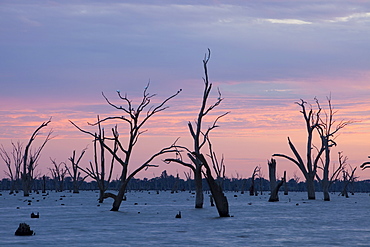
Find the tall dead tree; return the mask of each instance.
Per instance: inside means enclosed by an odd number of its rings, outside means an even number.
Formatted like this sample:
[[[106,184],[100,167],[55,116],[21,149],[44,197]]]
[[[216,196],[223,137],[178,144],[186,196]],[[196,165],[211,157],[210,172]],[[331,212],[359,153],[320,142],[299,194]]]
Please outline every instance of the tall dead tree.
[[[15,143],[11,142],[12,146],[12,150],[10,154],[7,152],[3,145],[1,145],[0,150],[0,156],[2,160],[3,160],[7,167],[7,170],[3,172],[8,176],[11,182],[10,194],[13,194],[14,192],[18,193],[19,187],[21,168],[22,163],[23,159],[23,145],[19,142]]]
[[[150,106],[151,101],[155,94],[149,94],[148,91],[149,83],[144,90],[141,102],[135,107],[126,95],[122,95],[119,90],[117,92],[118,98],[123,101],[124,107],[120,104],[113,104],[103,93],[103,96],[107,103],[115,109],[120,111],[124,114],[120,116],[114,116],[105,118],[91,125],[97,125],[103,122],[107,122],[111,120],[120,121],[127,124],[129,128],[127,145],[124,145],[121,140],[117,125],[111,129],[112,133],[112,137],[103,137],[81,128],[71,121],[74,126],[82,132],[92,136],[97,141],[99,141],[100,145],[112,155],[115,161],[120,164],[122,168],[120,178],[120,182],[118,194],[106,193],[105,196],[110,197],[114,199],[113,205],[111,211],[118,211],[125,194],[126,188],[129,181],[139,172],[150,167],[157,166],[150,163],[157,157],[167,153],[176,153],[178,152],[173,143],[170,147],[163,148],[151,156],[130,174],[128,169],[131,162],[132,153],[134,148],[137,143],[139,138],[144,131],[142,129],[146,122],[156,114],[168,108],[165,104],[170,100],[179,94],[181,90],[172,95],[164,100],[159,104],[155,106]],[[108,142],[114,142],[110,146]]]
[[[323,156],[324,156],[321,169],[322,169],[322,178],[320,178],[318,174],[316,174],[322,186],[324,198],[324,201],[330,201],[329,186],[330,188],[330,176],[331,154],[331,148],[337,145],[335,138],[339,130],[340,130],[352,122],[350,121],[342,121],[337,124],[333,116],[337,113],[333,109],[331,102],[331,98],[327,96],[328,106],[328,110],[326,111],[324,110],[320,117],[320,123],[316,128],[320,137],[322,143],[321,146],[324,151]],[[319,109],[321,109],[320,105],[317,99],[315,99]]]
[[[204,86],[203,95],[201,105],[195,124],[189,121],[188,124],[188,129],[193,141],[193,151],[185,147],[181,147],[187,152],[187,156],[190,158],[191,162],[185,162],[182,158],[182,156],[180,156],[175,159],[167,159],[164,161],[168,163],[175,162],[190,168],[194,172],[195,190],[196,194],[195,203],[195,208],[203,208],[204,197],[203,193],[202,178],[202,169],[203,163],[198,159],[202,153],[202,148],[207,142],[207,138],[209,134],[214,128],[218,127],[217,121],[228,113],[228,112],[221,115],[216,118],[212,126],[208,127],[208,129],[204,130],[203,125],[204,118],[216,107],[222,102],[221,92],[218,89],[218,98],[215,103],[208,105],[208,101],[213,85],[209,82],[208,70],[207,66],[210,58],[210,49],[208,49],[208,53],[203,60],[204,78],[203,77]]]
[[[66,164],[65,168],[67,171],[72,180],[73,186],[73,193],[79,193],[79,188],[81,184],[85,179],[88,176],[86,175],[85,177],[81,177],[81,173],[79,170],[79,163],[81,160],[84,154],[85,154],[86,149],[87,148],[83,149],[79,157],[76,160],[76,152],[74,149],[72,156],[68,158],[71,163],[71,168],[69,168]]]
[[[304,161],[302,157],[288,136],[288,143],[290,148],[293,153],[295,158],[289,156],[284,154],[273,154],[272,157],[281,157],[287,159],[297,165],[299,169],[300,169],[306,180],[307,191],[309,200],[315,200],[315,185],[314,180],[316,176],[317,169],[318,163],[323,152],[324,152],[324,148],[320,147],[315,158],[312,151],[314,150],[313,137],[314,132],[320,124],[320,114],[321,110],[320,106],[315,112],[312,108],[312,106],[309,107],[309,109],[306,108],[307,102],[301,99],[301,102],[296,102],[301,108],[301,112],[304,118],[307,133],[306,150],[306,161]]]
[[[32,183],[34,178],[34,172],[39,160],[41,152],[45,146],[47,142],[51,139],[52,130],[50,130],[43,142],[39,147],[33,150],[32,149],[32,144],[36,138],[40,133],[41,129],[47,126],[51,121],[51,119],[47,120],[49,121],[44,122],[34,131],[29,140],[24,150],[22,168],[21,175],[23,191],[25,197],[29,196],[32,187]]]

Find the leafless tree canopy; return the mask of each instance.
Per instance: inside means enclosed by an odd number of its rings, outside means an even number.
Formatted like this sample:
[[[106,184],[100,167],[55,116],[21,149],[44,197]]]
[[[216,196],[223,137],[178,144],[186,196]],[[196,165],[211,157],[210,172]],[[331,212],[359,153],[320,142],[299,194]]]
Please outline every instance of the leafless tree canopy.
[[[170,100],[178,95],[181,91],[181,89],[177,92],[156,105],[150,105],[151,101],[155,94],[148,94],[149,83],[144,89],[141,101],[136,107],[128,97],[127,94],[122,95],[120,91],[117,91],[118,98],[124,104],[115,104],[103,94],[102,94],[107,103],[115,109],[120,111],[123,114],[119,116],[110,116],[96,122],[90,124],[90,125],[99,127],[99,133],[94,133],[83,129],[71,121],[72,124],[80,131],[93,137],[95,143],[99,143],[102,148],[100,152],[107,151],[113,158],[111,163],[111,167],[115,161],[116,162],[121,165],[120,187],[117,195],[110,193],[106,193],[104,197],[111,197],[114,199],[112,211],[118,211],[124,196],[127,184],[139,171],[158,165],[150,164],[154,159],[159,156],[166,153],[178,153],[178,150],[172,145],[162,149],[149,157],[147,161],[129,173],[129,164],[132,156],[132,152],[140,136],[147,130],[142,130],[147,121],[156,114],[163,111],[169,107],[165,105]],[[115,125],[111,130],[111,136],[105,136],[104,131],[100,126],[103,123],[110,121],[111,120],[119,120],[129,126],[128,135],[128,139],[126,145],[122,142],[118,129],[118,125]],[[95,164],[90,164],[90,168],[85,170],[91,174],[96,174],[97,170],[96,161]],[[100,155],[100,163],[104,162],[105,158]]]
[[[323,188],[325,200],[331,200],[328,191],[330,183],[329,169],[331,162],[331,156],[330,154],[331,148],[337,145],[335,138],[339,131],[346,126],[354,122],[352,121],[340,121],[338,124],[334,119],[336,112],[333,108],[330,97],[327,97],[328,107],[324,111],[316,97],[315,100],[316,110],[313,110],[313,107],[303,100],[296,102],[301,108],[301,112],[305,121],[307,134],[306,151],[306,157],[305,161],[288,136],[288,144],[294,155],[293,157],[283,154],[273,154],[273,156],[285,158],[297,165],[303,174],[306,180],[308,195],[308,199],[315,199],[314,179],[316,178],[320,179]],[[313,143],[313,136],[315,132],[319,135],[320,142],[318,146]],[[318,169],[322,170],[322,177],[317,173]],[[322,165],[320,167],[320,161]]]

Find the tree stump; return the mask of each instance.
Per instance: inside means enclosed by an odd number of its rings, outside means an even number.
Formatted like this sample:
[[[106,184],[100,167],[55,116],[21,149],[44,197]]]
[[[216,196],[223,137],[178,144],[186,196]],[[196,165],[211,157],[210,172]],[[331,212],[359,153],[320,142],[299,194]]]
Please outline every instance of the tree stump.
[[[34,231],[30,229],[30,226],[28,224],[24,223],[20,223],[18,228],[15,233],[16,236],[29,236],[34,235]]]

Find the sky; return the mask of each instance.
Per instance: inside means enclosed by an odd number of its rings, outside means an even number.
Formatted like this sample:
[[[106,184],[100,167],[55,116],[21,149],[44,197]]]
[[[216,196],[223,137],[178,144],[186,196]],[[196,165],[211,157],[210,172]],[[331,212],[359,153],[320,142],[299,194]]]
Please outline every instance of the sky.
[[[333,166],[338,164],[337,153],[342,151],[353,168],[368,160],[370,153],[370,2],[358,0],[308,1],[216,1],[86,1],[49,1],[3,0],[0,5],[0,143],[9,151],[11,141],[25,142],[40,124],[52,117],[52,121],[39,137],[38,142],[52,128],[54,137],[47,145],[39,162],[38,173],[50,175],[51,158],[59,162],[67,162],[74,149],[78,152],[87,147],[89,151],[81,161],[85,167],[92,158],[92,140],[72,126],[68,120],[94,132],[86,123],[95,121],[97,116],[119,116],[123,114],[108,105],[102,96],[102,91],[113,102],[120,104],[116,91],[125,92],[135,105],[140,101],[144,89],[150,81],[149,92],[155,94],[154,104],[182,89],[179,95],[167,103],[168,109],[154,116],[143,129],[148,130],[142,135],[135,150],[130,172],[155,152],[179,139],[178,144],[192,146],[186,123],[195,120],[201,101],[204,75],[202,61],[209,47],[212,54],[207,68],[214,87],[209,100],[210,105],[218,99],[217,87],[222,92],[223,102],[206,117],[204,127],[210,126],[217,116],[230,111],[228,115],[219,121],[219,126],[210,135],[219,159],[224,154],[227,177],[250,177],[255,166],[261,166],[264,177],[268,176],[267,162],[273,153],[291,154],[287,141],[288,135],[303,155],[306,136],[304,121],[297,103],[301,98],[313,105],[315,96],[325,108],[329,96],[336,111],[335,119],[356,122],[342,129],[336,140],[338,144],[332,151]],[[157,177],[164,170],[184,178],[184,168],[175,164],[167,165],[158,160],[159,167],[142,172],[137,177]],[[277,162],[278,177],[286,170],[289,177],[304,177],[295,165],[281,158]],[[370,179],[370,170],[362,171],[359,167],[357,174],[361,179]],[[128,126],[121,122],[119,128],[123,139]],[[1,163],[0,177],[4,177],[5,166]],[[116,166],[116,175],[121,167]]]

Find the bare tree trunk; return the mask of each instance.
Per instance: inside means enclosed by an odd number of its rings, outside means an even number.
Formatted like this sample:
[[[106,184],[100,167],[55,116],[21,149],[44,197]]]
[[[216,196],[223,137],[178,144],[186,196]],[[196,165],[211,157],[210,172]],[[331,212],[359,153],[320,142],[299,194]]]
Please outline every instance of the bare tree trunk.
[[[30,194],[30,189],[31,191],[30,185],[30,181],[29,176],[26,172],[26,174],[22,174],[22,183],[23,195],[24,197],[28,197]]]
[[[272,192],[276,187],[276,160],[272,158],[271,157],[271,161],[268,161],[269,176],[270,184],[270,191],[272,194]]]
[[[329,181],[327,180],[322,180],[322,187],[323,191],[324,201],[330,201],[329,186]]]
[[[275,187],[271,192],[270,199],[269,197],[269,202],[275,202],[279,201],[279,199],[278,194],[279,190],[283,184],[286,180],[286,172],[284,172],[284,176],[281,180]]]
[[[284,172],[284,176],[280,182],[278,183],[276,183],[276,160],[272,158],[271,161],[268,161],[269,174],[270,184],[270,195],[269,202],[274,202],[279,201],[278,193],[280,188],[284,183],[286,180],[286,172]]]
[[[127,186],[122,186],[124,187],[121,187],[117,195],[117,196],[114,197],[114,200],[111,211],[118,211],[122,202],[124,198],[126,187]]]
[[[203,208],[204,196],[203,192],[202,179],[201,167],[197,167],[196,169],[195,176],[195,189],[196,197],[195,204],[195,208]]]
[[[221,187],[214,179],[211,173],[210,167],[202,154],[200,154],[198,158],[199,159],[201,160],[203,164],[206,169],[206,172],[205,177],[207,181],[211,191],[212,195],[213,198],[220,217],[230,217],[229,212],[228,200],[227,199],[223,192]]]
[[[315,190],[314,177],[308,176],[306,179],[306,183],[308,199],[311,200],[315,200]]]

